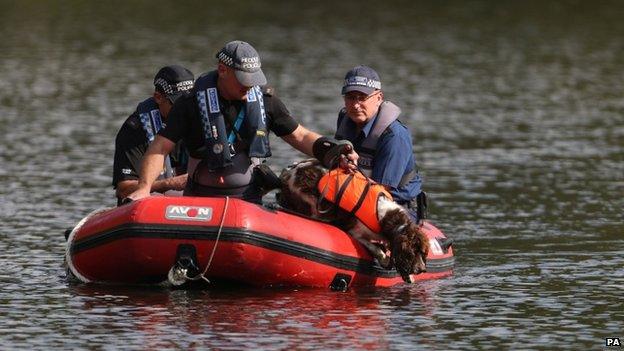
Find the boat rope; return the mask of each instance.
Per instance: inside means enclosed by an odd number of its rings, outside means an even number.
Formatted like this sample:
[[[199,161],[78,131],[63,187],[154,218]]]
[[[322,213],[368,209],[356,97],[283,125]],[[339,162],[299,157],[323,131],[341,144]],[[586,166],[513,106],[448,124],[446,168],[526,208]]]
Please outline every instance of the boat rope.
[[[214,256],[216,252],[217,247],[220,237],[226,216],[228,208],[229,200],[229,196],[225,196],[225,202],[221,220],[215,241],[210,257],[206,266],[202,273],[195,277],[191,278],[187,276],[186,278],[190,280],[197,280],[202,279],[209,283],[210,281],[205,275],[211,265]]]
[[[65,255],[65,262],[70,273],[74,275],[77,279],[84,283],[89,283],[90,279],[87,278],[78,272],[76,268],[73,263],[71,249],[74,243],[74,239],[76,234],[85,223],[90,219],[96,215],[107,211],[116,208],[114,207],[106,207],[104,208],[96,209],[80,220],[76,225],[71,231],[67,238],[67,241]]]

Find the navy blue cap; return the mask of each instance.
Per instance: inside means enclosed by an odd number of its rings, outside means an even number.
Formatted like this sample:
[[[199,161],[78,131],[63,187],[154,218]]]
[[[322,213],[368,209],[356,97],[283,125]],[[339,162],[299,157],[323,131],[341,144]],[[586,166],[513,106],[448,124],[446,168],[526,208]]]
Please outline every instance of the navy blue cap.
[[[164,67],[159,70],[154,79],[154,85],[157,90],[164,93],[170,99],[172,103],[181,96],[190,92],[194,85],[194,76],[191,71],[179,65],[170,65]]]
[[[267,81],[265,76],[261,69],[261,63],[258,52],[248,43],[243,41],[231,41],[224,46],[217,54],[216,57],[224,64],[235,69],[235,74],[239,82],[246,87],[257,86],[261,86],[266,85]]]
[[[348,72],[345,77],[344,84],[342,88],[342,93],[343,95],[351,91],[358,91],[368,95],[372,93],[376,90],[381,90],[381,84],[379,76],[375,70],[367,66],[360,65],[355,67]]]

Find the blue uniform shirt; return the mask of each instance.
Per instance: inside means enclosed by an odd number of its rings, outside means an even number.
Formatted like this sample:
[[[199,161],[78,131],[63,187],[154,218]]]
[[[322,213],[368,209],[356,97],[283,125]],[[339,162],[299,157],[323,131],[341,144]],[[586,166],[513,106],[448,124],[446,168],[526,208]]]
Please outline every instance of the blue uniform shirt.
[[[418,175],[415,175],[408,184],[398,187],[402,177],[412,171],[416,166],[415,157],[412,148],[412,142],[410,134],[406,126],[397,120],[394,120],[388,127],[378,140],[372,170],[371,178],[377,182],[390,187],[390,191],[395,201],[401,204],[405,204],[416,198],[421,191],[422,178]],[[356,151],[360,148],[362,143],[371,131],[377,116],[374,116],[362,129],[358,135],[355,135],[357,127],[355,123],[346,116],[348,128],[345,138],[354,144]]]

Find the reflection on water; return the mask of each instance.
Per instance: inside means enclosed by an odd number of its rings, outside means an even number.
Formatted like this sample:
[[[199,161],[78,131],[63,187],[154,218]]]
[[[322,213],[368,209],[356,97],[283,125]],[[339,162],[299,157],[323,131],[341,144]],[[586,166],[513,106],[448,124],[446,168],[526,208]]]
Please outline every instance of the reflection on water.
[[[268,4],[264,2],[210,3],[175,3],[163,0],[149,2],[3,2],[0,54],[1,215],[0,228],[0,334],[5,348],[202,348],[237,349],[328,348],[365,349],[449,348],[530,349],[564,345],[595,349],[608,337],[624,337],[621,292],[624,287],[623,201],[624,148],[623,57],[624,6],[618,2],[533,1],[415,2],[302,3]],[[63,230],[94,209],[115,204],[110,184],[114,134],[135,105],[150,93],[150,83],[158,67],[172,63],[184,64],[198,74],[212,67],[215,53],[227,40],[246,39],[260,50],[266,75],[293,114],[308,127],[323,133],[331,133],[341,101],[339,90],[344,73],[355,64],[370,64],[380,72],[386,96],[404,109],[402,120],[411,128],[435,223],[456,240],[456,271],[452,278],[406,286],[342,293],[313,290],[176,290],[68,285],[61,265],[64,251]],[[301,157],[278,139],[273,140],[272,166],[276,170]]]
[[[425,288],[412,289],[404,287],[385,289],[383,294],[373,290],[366,290],[338,294],[327,291],[309,290],[272,290],[229,288],[225,290],[194,290],[128,289],[105,287],[81,287],[72,288],[74,299],[83,301],[82,309],[87,316],[91,330],[113,330],[129,336],[135,343],[153,348],[174,347],[178,348],[205,347],[241,349],[254,344],[263,348],[272,348],[279,344],[281,348],[321,348],[386,349],[400,345],[391,341],[397,336],[417,331],[428,333],[436,332],[431,326],[435,305]],[[119,326],[105,318],[109,314],[124,315],[130,325]],[[433,289],[437,283],[426,283]],[[89,339],[90,346],[96,345],[93,340]],[[268,329],[272,330],[271,334],[265,333]]]

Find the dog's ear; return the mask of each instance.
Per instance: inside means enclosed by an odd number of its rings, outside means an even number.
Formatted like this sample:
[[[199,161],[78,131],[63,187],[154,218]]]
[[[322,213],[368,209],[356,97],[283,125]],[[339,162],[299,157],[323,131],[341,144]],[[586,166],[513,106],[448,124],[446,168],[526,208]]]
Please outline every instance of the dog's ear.
[[[429,250],[429,242],[427,237],[417,225],[410,223],[403,233],[394,237],[392,241],[392,259],[397,270],[400,274],[405,282],[412,282],[411,274],[418,274],[426,271],[426,263]]]
[[[397,228],[405,228],[405,225],[410,222],[409,218],[402,209],[393,209],[386,212],[384,216],[380,219],[381,234],[389,240],[393,240],[394,237],[402,233],[397,233]]]
[[[411,278],[410,275],[414,273],[414,263],[416,259],[416,255],[413,249],[413,246],[407,235],[398,235],[393,238],[391,246],[391,259],[397,271],[401,276],[405,282],[411,282]]]
[[[414,243],[418,246],[419,250],[424,256],[426,260],[427,254],[428,256],[430,246],[429,239],[425,233],[423,231],[421,226],[419,225],[413,225],[414,227],[414,231],[416,239],[417,237],[417,242]]]
[[[317,184],[325,172],[323,169],[315,165],[309,165],[297,169],[295,175],[294,181],[293,183],[296,188],[304,194],[308,194],[312,196],[318,197],[320,194],[317,188]]]
[[[282,184],[282,192],[279,198],[279,204],[283,207],[307,216],[313,216],[317,214],[316,206],[319,193],[317,185],[324,172],[316,160],[312,162],[305,160],[283,170],[280,176]]]
[[[411,225],[410,232],[412,236],[411,240],[413,248],[413,252],[415,253],[414,271],[416,274],[421,273],[426,271],[426,266],[427,258],[429,251],[429,240],[425,233],[421,229],[420,225]]]
[[[283,169],[279,176],[279,178],[282,184],[282,188],[284,188],[288,186],[288,182],[290,179],[292,175],[292,171],[290,169],[286,168],[287,169]]]

